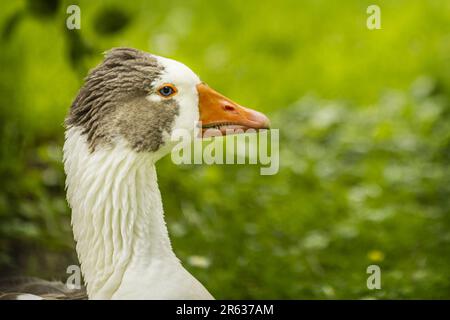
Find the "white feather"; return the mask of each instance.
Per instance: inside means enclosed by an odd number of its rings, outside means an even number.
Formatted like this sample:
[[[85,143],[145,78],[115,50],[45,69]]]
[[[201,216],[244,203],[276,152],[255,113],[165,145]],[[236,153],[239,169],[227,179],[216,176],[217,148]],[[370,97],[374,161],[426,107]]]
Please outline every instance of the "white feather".
[[[78,128],[74,127],[67,130],[64,148],[64,165],[67,176],[66,184],[68,201],[72,209],[72,221],[74,236],[77,243],[76,247],[90,299],[211,299],[209,292],[191,275],[183,268],[172,249],[164,219],[161,197],[158,187],[156,172],[154,164],[164,151],[154,153],[136,153],[123,142],[117,140],[114,147],[102,147],[91,153],[85,137]]]

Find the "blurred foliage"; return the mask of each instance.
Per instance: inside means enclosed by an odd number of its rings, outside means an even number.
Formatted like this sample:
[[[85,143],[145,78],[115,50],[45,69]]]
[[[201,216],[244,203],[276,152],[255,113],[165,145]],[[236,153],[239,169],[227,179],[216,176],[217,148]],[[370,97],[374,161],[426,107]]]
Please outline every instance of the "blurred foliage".
[[[245,105],[252,106],[270,115],[274,128],[280,128],[280,172],[274,176],[260,176],[258,166],[176,166],[167,158],[158,163],[159,179],[174,249],[188,269],[218,298],[450,298],[450,196],[450,23],[450,2],[445,0],[427,1],[376,1],[382,9],[382,30],[372,31],[366,29],[366,7],[374,1],[200,1],[48,1],[8,1],[0,3],[0,275],[25,274],[49,278],[66,278],[65,267],[76,262],[70,224],[70,213],[66,205],[61,157],[64,117],[87,71],[101,60],[101,52],[115,46],[131,46],[185,62],[213,87]],[[382,271],[382,290],[371,291],[366,288],[366,267],[371,264],[379,264]],[[82,30],[65,29],[66,7],[74,3],[81,5]]]

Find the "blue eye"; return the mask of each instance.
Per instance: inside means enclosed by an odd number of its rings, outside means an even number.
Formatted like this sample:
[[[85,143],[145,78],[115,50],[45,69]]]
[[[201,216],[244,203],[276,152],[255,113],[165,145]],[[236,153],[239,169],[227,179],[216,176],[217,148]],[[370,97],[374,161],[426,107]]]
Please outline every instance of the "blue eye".
[[[176,93],[176,89],[171,85],[163,85],[158,91],[159,94],[164,97],[169,97]]]

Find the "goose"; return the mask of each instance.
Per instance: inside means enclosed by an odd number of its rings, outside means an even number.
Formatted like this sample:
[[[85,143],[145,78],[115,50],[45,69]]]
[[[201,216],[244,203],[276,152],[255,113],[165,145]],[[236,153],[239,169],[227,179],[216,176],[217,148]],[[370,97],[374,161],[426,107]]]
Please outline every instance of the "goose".
[[[71,220],[76,247],[88,299],[214,299],[207,289],[183,267],[172,248],[165,222],[161,196],[158,186],[155,163],[170,152],[175,145],[170,136],[176,130],[185,130],[195,139],[195,123],[201,122],[200,137],[209,128],[214,127],[219,135],[237,133],[236,129],[269,129],[269,120],[264,114],[241,106],[209,87],[189,68],[180,62],[135,49],[122,47],[109,50],[100,64],[90,71],[71,106],[65,122],[64,165],[68,203],[72,211]],[[53,292],[54,283],[34,281],[47,288],[47,298],[66,298],[74,295],[80,298],[80,293],[60,288]],[[24,293],[16,296],[23,299],[45,298],[45,295],[16,290]]]

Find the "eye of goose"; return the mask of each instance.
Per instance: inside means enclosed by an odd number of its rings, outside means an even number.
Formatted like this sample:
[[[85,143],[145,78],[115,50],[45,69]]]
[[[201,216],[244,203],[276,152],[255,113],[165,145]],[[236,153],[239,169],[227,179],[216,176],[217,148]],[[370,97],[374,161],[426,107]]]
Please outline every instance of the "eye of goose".
[[[173,85],[169,84],[164,84],[157,90],[158,94],[165,98],[171,97],[172,96],[177,93],[177,91],[175,87]]]

